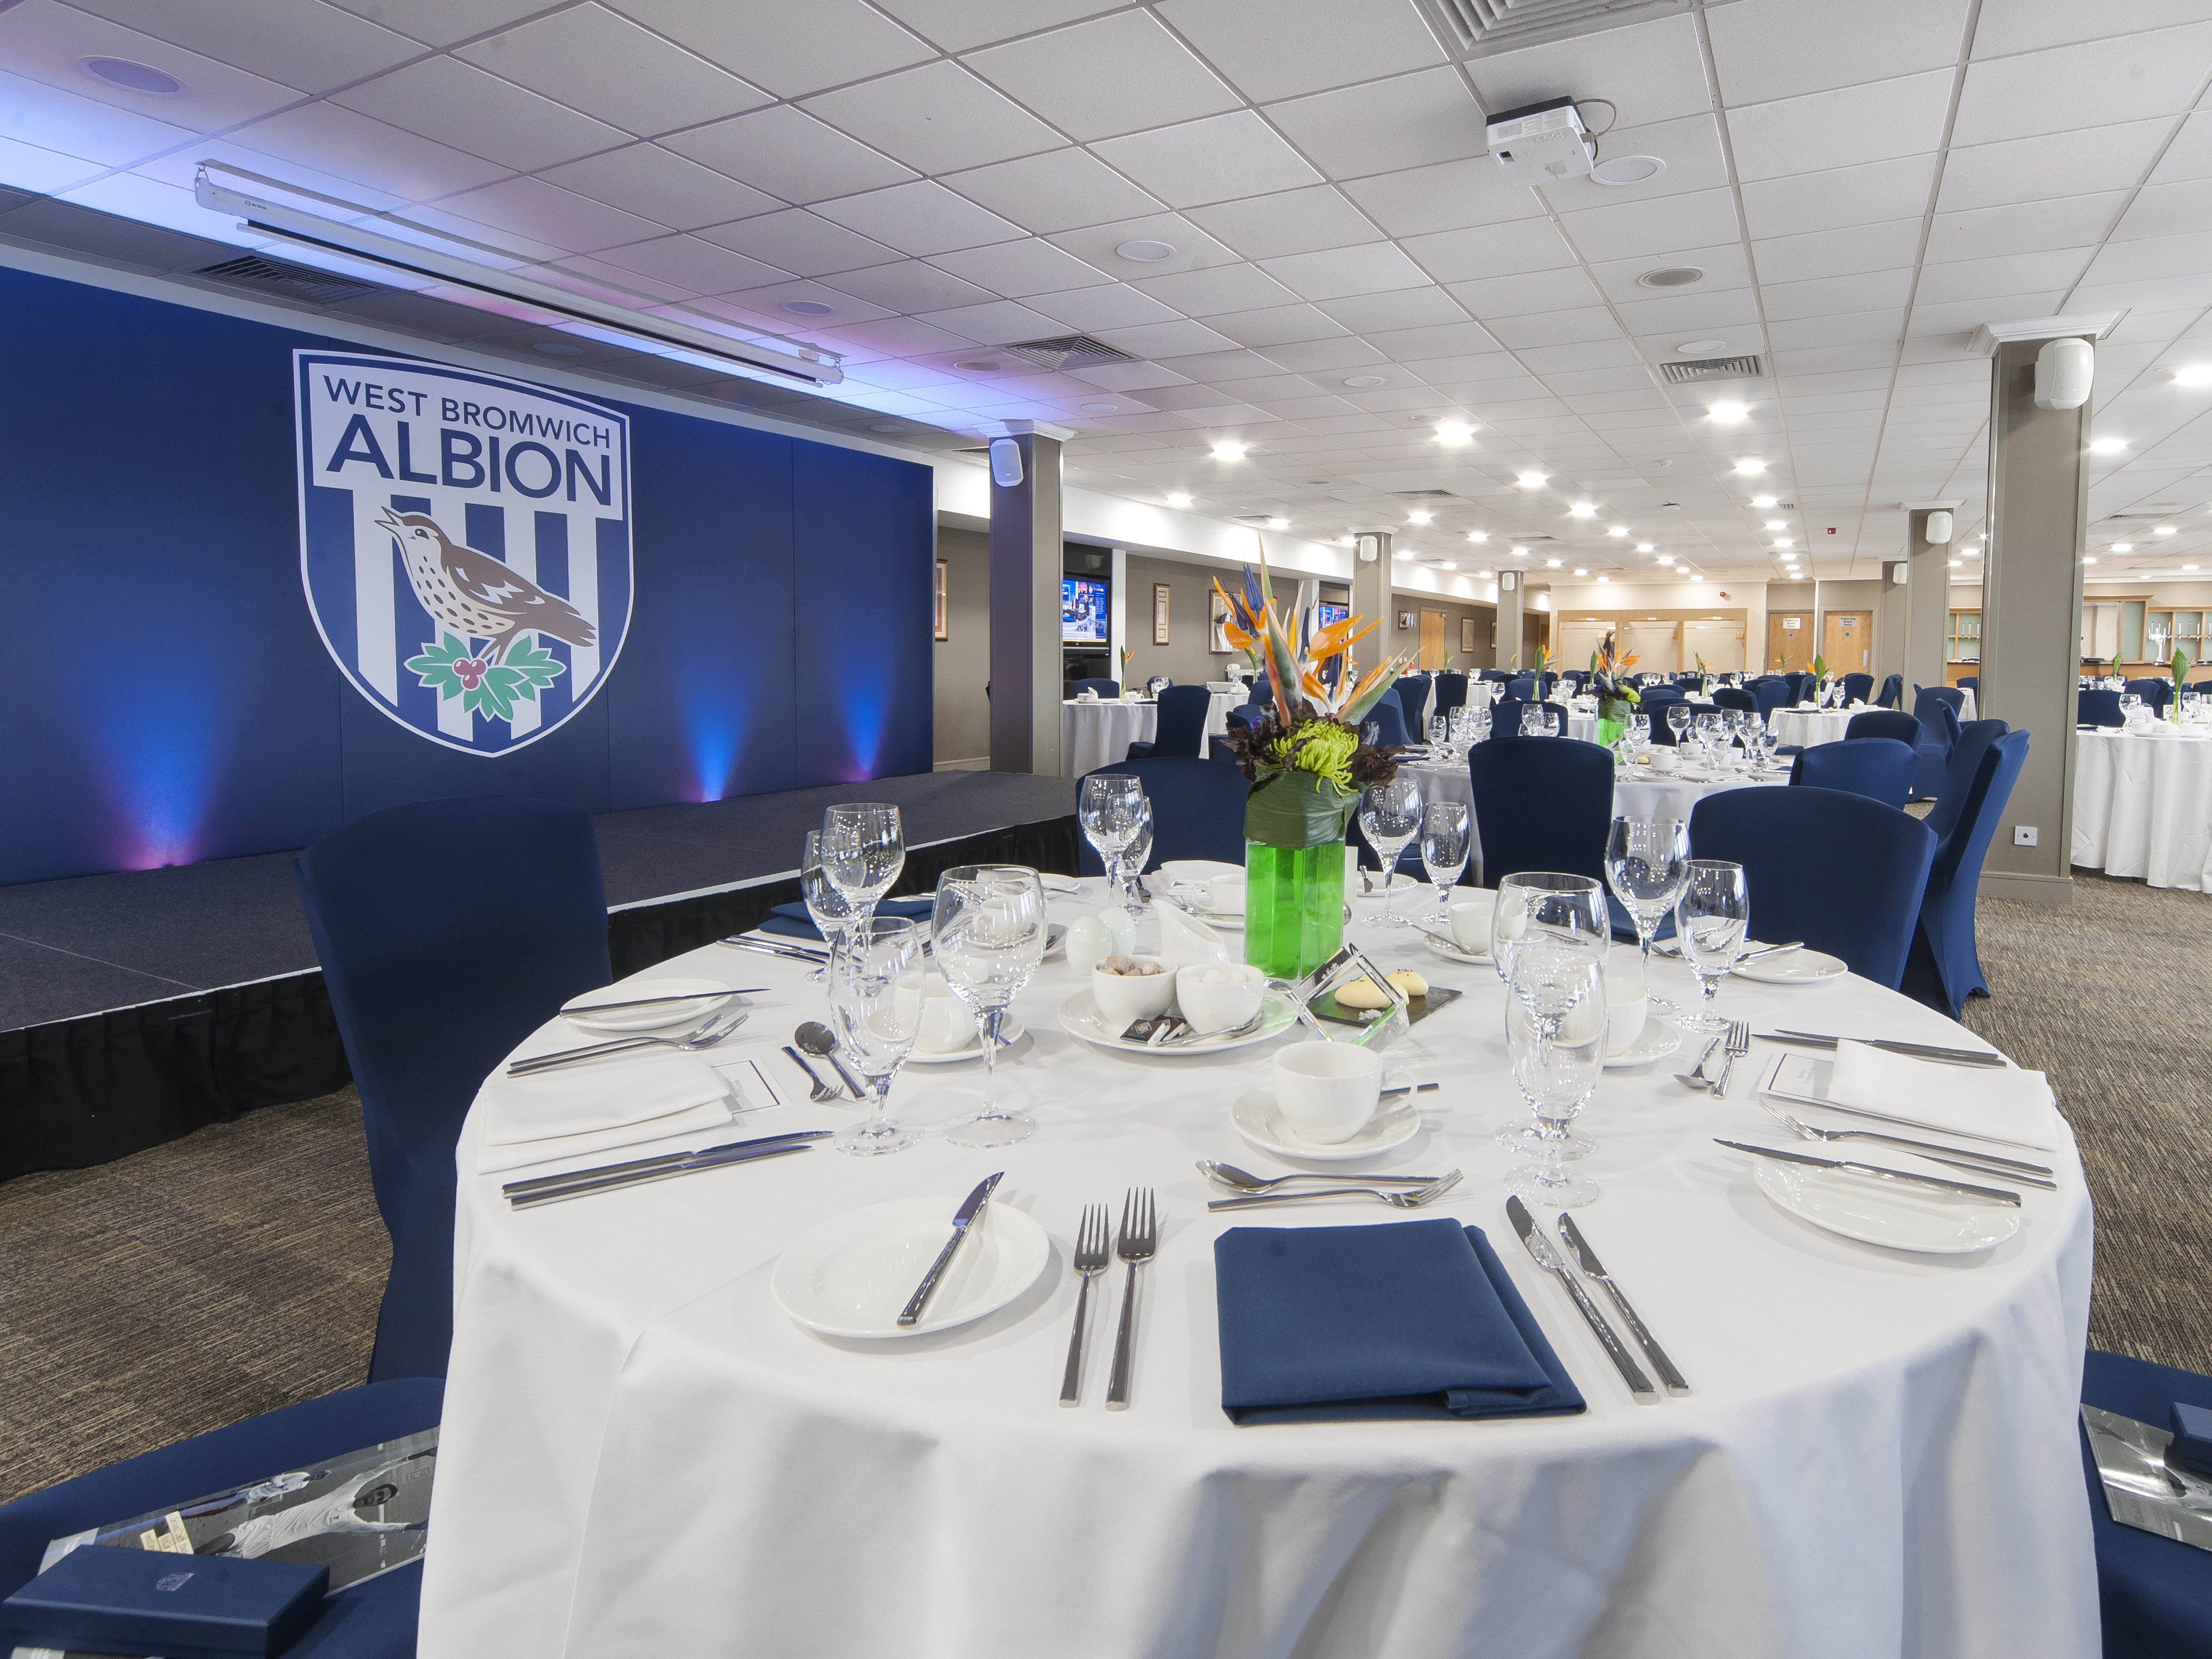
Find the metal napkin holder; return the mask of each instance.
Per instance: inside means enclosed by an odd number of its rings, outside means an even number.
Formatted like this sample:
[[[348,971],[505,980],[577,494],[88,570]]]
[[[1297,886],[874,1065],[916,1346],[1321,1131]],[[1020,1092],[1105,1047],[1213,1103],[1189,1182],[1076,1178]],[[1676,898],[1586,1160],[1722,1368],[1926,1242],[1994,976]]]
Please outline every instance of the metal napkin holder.
[[[2084,1404],[2079,1409],[2112,1520],[2205,1550],[2212,1550],[2212,1480],[2168,1462],[2166,1452],[2173,1437],[2166,1431]]]
[[[1408,999],[1357,945],[1346,944],[1297,981],[1274,981],[1270,983],[1293,1002],[1303,1022],[1324,1040],[1346,1042],[1380,1052],[1407,1032],[1414,1017]],[[1362,980],[1368,981],[1387,1000],[1384,1007],[1371,1010],[1343,1007],[1336,994]],[[1346,1028],[1352,1035],[1340,1036],[1328,1030],[1323,1021]]]

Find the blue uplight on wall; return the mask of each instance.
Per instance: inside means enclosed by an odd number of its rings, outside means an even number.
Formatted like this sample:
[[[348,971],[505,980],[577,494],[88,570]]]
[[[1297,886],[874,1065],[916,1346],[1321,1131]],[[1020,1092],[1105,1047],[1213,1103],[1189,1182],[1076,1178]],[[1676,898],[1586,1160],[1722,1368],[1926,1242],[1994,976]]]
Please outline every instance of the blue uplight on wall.
[[[734,725],[725,711],[710,708],[694,707],[685,713],[689,744],[697,784],[697,801],[708,802],[724,799],[735,781],[738,736]]]
[[[112,828],[121,838],[115,854],[121,868],[145,869],[192,863],[205,855],[200,841],[216,772],[215,746],[221,720],[210,711],[179,702],[171,696],[147,706],[134,705],[102,711],[103,775],[116,810]]]
[[[838,698],[849,757],[849,769],[843,774],[845,781],[856,781],[873,778],[883,746],[892,687],[884,679],[851,678],[838,688]]]

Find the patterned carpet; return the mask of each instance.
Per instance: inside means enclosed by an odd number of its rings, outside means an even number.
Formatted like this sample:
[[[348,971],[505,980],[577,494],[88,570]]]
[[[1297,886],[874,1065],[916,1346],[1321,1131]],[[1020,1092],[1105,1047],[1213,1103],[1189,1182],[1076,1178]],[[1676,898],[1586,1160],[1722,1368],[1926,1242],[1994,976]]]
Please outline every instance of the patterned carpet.
[[[370,1195],[357,1103],[349,1090],[324,1099],[264,1110],[98,1169],[28,1176],[0,1188],[0,1501],[118,1458],[363,1379],[388,1248]],[[1979,933],[1994,998],[1970,1004],[1966,1023],[2025,1065],[2049,1070],[2081,1143],[2099,1215],[2092,1340],[2097,1346],[2212,1372],[2204,1288],[2212,1279],[2212,1115],[2193,1101],[2196,1046],[2179,1012],[2212,899],[2076,872],[2076,902],[2067,908],[1984,900]]]

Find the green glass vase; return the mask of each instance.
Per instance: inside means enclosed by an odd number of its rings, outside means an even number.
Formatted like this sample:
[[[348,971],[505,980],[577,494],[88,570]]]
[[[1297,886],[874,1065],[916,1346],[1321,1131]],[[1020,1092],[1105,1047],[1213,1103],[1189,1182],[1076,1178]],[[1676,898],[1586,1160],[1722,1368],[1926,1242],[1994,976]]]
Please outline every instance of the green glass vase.
[[[1335,953],[1342,946],[1346,846],[1340,838],[1318,845],[1290,848],[1248,840],[1245,932],[1246,961],[1272,977],[1297,980]]]

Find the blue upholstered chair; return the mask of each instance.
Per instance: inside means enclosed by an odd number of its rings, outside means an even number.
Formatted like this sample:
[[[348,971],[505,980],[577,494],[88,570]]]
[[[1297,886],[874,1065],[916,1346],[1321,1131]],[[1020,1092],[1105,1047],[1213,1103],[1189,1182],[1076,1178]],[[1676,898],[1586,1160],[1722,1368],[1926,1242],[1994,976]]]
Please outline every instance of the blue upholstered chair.
[[[405,1378],[349,1389],[270,1412],[69,1480],[0,1506],[0,1597],[12,1594],[37,1575],[43,1551],[52,1540],[131,1516],[171,1507],[182,1499],[212,1494],[438,1425],[444,1384],[436,1378]],[[331,1595],[291,1651],[314,1659],[413,1659],[422,1565],[417,1561]]]
[[[1603,859],[1613,813],[1613,758],[1597,744],[1563,740],[1556,742],[1495,743],[1474,745],[1468,761],[1481,860],[1480,884],[1492,888],[1507,875],[1529,870],[1559,871],[1604,879]]]
[[[2143,677],[2126,680],[2123,688],[2124,694],[2134,694],[2142,697],[2146,707],[2156,716],[2163,717],[2172,701],[2172,692],[2171,680],[2162,678]]]
[[[1921,755],[1921,768],[1913,789],[1916,798],[1936,794],[1939,790],[1959,734],[1959,713],[1963,704],[1963,694],[1948,687],[1917,687],[1913,714],[1922,725],[1923,732],[1917,744]]]
[[[2007,722],[1991,720],[1963,723],[1959,741],[1953,750],[1943,781],[1931,810],[1921,818],[1938,836],[1940,860],[1942,845],[1960,822],[1984,755],[1990,744],[2010,731]]]
[[[2212,1553],[2114,1521],[2084,1434],[2081,1450],[2097,1568],[2104,1659],[2194,1659],[2212,1652]],[[2085,1354],[2081,1402],[2162,1430],[2168,1428],[2175,1402],[2212,1410],[2212,1377],[2093,1348]]]
[[[1379,744],[1407,746],[1412,743],[1401,700],[1389,696],[1379,697],[1362,718],[1362,724],[1376,724],[1381,728],[1377,738]]]
[[[1492,708],[1492,718],[1488,740],[1496,741],[1522,737],[1521,724],[1522,711],[1531,704],[1509,696],[1499,700]],[[1558,717],[1562,737],[1569,731],[1570,713],[1561,703],[1545,702],[1534,705]]]
[[[1907,800],[1918,768],[1918,755],[1910,744],[1888,737],[1855,737],[1844,741],[1820,744],[1801,750],[1794,761],[1790,780],[1790,785],[1840,791],[1863,796],[1901,811]]]
[[[1532,673],[1517,674],[1508,683],[1505,696],[1523,702],[1536,701],[1536,677]]]
[[[1915,684],[1915,711],[1917,714],[1929,699],[1944,702],[1956,714],[1963,712],[1965,693],[1957,688],[1949,686],[1921,686]]]
[[[1811,695],[1814,685],[1814,676],[1808,671],[1789,671],[1784,677],[1790,687],[1790,700],[1793,704],[1807,700]]]
[[[1843,688],[1847,702],[1865,701],[1869,697],[1875,684],[1874,677],[1869,673],[1854,672],[1843,676]]]
[[[1900,711],[1869,709],[1853,715],[1846,724],[1845,739],[1879,738],[1895,739],[1917,750],[1923,735],[1921,723],[1912,716]]]
[[[1121,694],[1119,683],[1112,679],[1094,678],[1079,679],[1074,682],[1071,694],[1079,696],[1085,690],[1090,690],[1101,699],[1118,699]]]
[[[1477,671],[1477,677],[1480,680],[1507,684],[1515,677],[1510,670],[1494,668],[1487,668]]]
[[[1766,941],[1796,940],[1843,959],[1854,973],[1893,990],[1903,976],[1936,842],[1934,834],[1911,816],[1859,795],[1817,787],[1730,790],[1701,799],[1691,816],[1691,842],[1694,857],[1734,861],[1745,866],[1753,936]]]
[[[2120,705],[2121,691],[2097,687],[2077,691],[2077,725],[2118,727],[2125,724]]]
[[[1153,843],[1147,869],[1176,860],[1212,860],[1243,866],[1245,857],[1243,830],[1245,795],[1249,787],[1239,769],[1196,757],[1164,757],[1127,761],[1102,768],[1090,775],[1127,775],[1140,777],[1153,814]],[[1097,856],[1085,839],[1079,848],[1079,872],[1091,877],[1104,873]]]
[[[1988,990],[1976,949],[1975,907],[1983,862],[2028,751],[2029,733],[2016,730],[1996,738],[1985,748],[1952,831],[1943,841],[1927,878],[1903,990],[1955,1020],[1970,994]]]
[[[1431,682],[1426,675],[1401,676],[1393,688],[1408,732],[1425,734],[1425,712],[1431,691]]]
[[[1756,712],[1763,721],[1776,709],[1783,706],[1790,701],[1790,686],[1786,680],[1778,677],[1772,677],[1761,680],[1751,688]]]
[[[480,1084],[514,1047],[573,996],[610,982],[606,906],[592,818],[581,807],[534,799],[489,796],[416,802],[369,814],[310,844],[294,860],[304,909],[362,1104],[374,1196],[393,1244],[369,1377],[443,1376],[451,1339],[456,1141]],[[489,949],[497,951],[496,972],[470,972],[467,965]]]
[[[1957,688],[1962,691],[1972,691],[1978,692],[1978,675],[1972,675],[1960,678],[1957,684]]]
[[[1754,694],[1741,688],[1723,686],[1713,690],[1711,699],[1716,708],[1746,712],[1757,712],[1757,701]]]
[[[1902,674],[1892,673],[1883,680],[1881,690],[1872,700],[1878,707],[1888,708],[1901,708],[1903,699],[1903,678]]]
[[[1465,705],[1468,698],[1468,678],[1464,672],[1447,672],[1437,675],[1434,713],[1442,714]]]
[[[1211,707],[1212,696],[1203,684],[1166,686],[1158,696],[1154,740],[1130,744],[1127,758],[1137,759],[1169,756],[1198,757],[1203,753],[1205,727]]]

